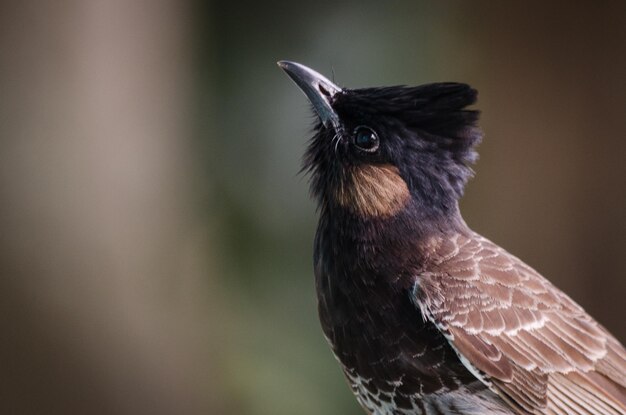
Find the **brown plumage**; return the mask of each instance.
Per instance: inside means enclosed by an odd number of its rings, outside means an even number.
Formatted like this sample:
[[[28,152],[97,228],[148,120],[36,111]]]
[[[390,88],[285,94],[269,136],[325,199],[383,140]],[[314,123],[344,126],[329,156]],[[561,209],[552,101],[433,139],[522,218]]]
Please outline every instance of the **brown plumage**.
[[[489,387],[495,391],[521,413],[558,414],[622,414],[626,412],[626,350],[602,327],[566,295],[522,261],[486,239],[473,232],[433,241],[432,254],[415,286],[415,299],[425,318],[441,330],[455,350]]]
[[[320,320],[325,334],[358,400],[367,412],[376,415],[626,415],[626,349],[577,304],[521,260],[469,229],[461,217],[458,202],[472,173],[469,165],[476,160],[475,145],[481,140],[476,111],[465,108],[476,101],[476,91],[464,84],[447,83],[418,86],[356,89],[340,88],[313,70],[298,64],[285,62],[280,64],[309,97],[320,119],[305,159],[305,168],[311,172],[311,189],[320,206],[320,219],[315,240],[315,272]]]
[[[381,166],[365,165],[348,170],[346,178],[338,188],[335,197],[340,205],[365,217],[379,217],[390,216],[396,213],[404,207],[411,196],[405,182],[399,175],[398,169],[393,166]]]

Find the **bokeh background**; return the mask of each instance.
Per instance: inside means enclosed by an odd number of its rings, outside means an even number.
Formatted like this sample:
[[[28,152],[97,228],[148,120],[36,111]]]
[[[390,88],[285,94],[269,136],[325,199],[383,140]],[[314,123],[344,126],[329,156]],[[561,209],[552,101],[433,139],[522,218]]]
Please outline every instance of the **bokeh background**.
[[[462,206],[467,222],[541,271],[624,341],[626,337],[626,54],[626,2],[356,1],[293,2],[144,0],[29,1],[0,3],[0,412],[4,414],[216,414],[257,415],[360,414],[317,324],[311,257],[317,212],[308,195],[307,180],[297,172],[312,120],[305,98],[274,64],[279,59],[296,60],[334,77],[338,84],[351,87],[452,80],[467,82],[479,89],[485,138],[476,177],[470,184]]]

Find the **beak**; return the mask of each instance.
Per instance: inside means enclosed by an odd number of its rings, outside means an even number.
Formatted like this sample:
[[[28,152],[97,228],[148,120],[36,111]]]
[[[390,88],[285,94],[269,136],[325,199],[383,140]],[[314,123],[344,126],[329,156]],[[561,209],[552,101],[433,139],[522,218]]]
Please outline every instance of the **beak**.
[[[331,101],[334,96],[342,90],[336,85],[319,73],[305,66],[298,63],[287,61],[278,61],[278,66],[285,71],[288,75],[304,93],[313,105],[321,121],[327,128],[331,126],[337,129],[339,126],[339,120],[338,116],[331,106]]]

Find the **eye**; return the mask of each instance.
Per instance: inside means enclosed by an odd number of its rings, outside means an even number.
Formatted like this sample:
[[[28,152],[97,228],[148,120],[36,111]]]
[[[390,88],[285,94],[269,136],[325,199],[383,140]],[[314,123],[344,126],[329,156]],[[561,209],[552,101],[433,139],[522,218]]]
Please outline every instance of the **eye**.
[[[358,148],[367,152],[374,152],[378,149],[379,145],[379,140],[377,134],[373,130],[368,127],[360,126],[355,129],[354,136],[354,143]]]

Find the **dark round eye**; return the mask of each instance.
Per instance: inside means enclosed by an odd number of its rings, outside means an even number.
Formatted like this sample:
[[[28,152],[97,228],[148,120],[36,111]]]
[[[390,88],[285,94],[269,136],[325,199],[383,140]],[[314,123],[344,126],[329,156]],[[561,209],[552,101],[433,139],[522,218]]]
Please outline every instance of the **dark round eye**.
[[[373,152],[377,150],[379,145],[379,141],[378,137],[375,132],[371,129],[364,126],[360,126],[355,129],[354,138],[354,144],[360,149],[369,152]]]

